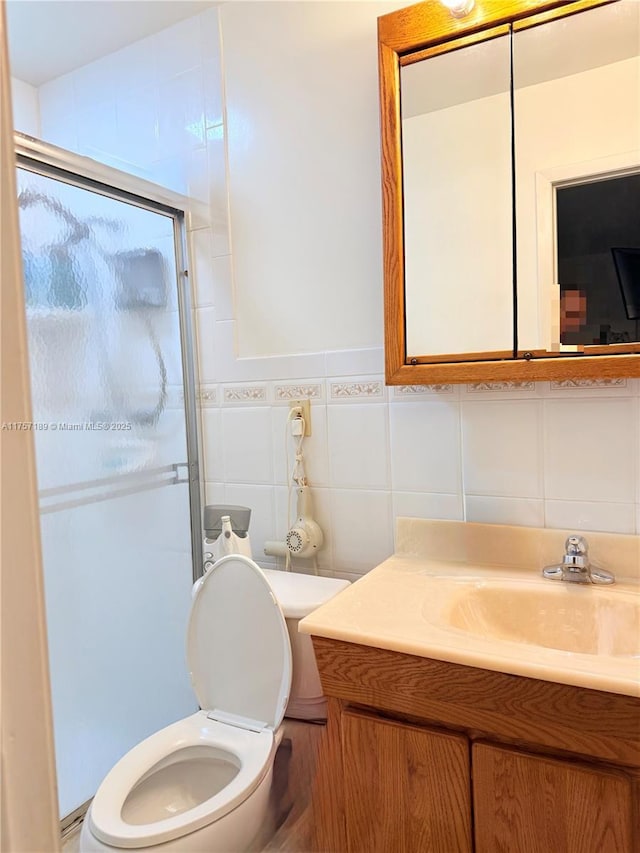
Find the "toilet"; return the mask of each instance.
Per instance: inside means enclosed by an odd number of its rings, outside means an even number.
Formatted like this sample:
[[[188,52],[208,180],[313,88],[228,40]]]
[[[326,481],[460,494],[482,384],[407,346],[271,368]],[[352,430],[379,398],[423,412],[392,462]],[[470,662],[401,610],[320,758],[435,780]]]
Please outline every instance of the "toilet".
[[[350,581],[313,575],[307,575],[283,571],[263,569],[284,614],[291,644],[292,656],[292,683],[286,713],[287,717],[301,720],[322,721],[326,720],[326,700],[323,693],[310,635],[298,633],[298,624],[300,620],[350,585]]]
[[[280,726],[287,708],[292,681],[292,635],[298,664],[306,666],[311,653],[312,673],[296,677],[301,694],[299,707],[294,699],[294,712],[323,716],[323,702],[312,646],[298,645],[297,620],[324,601],[348,585],[347,581],[262,570],[248,557],[232,554],[219,560],[200,581],[193,597],[187,632],[187,661],[194,692],[201,710],[157,732],[130,750],[109,772],[98,789],[82,826],[80,853],[107,853],[114,850],[145,849],[173,853],[243,853],[253,847],[266,824],[275,753],[283,735]],[[277,595],[284,595],[289,615],[287,625]]]

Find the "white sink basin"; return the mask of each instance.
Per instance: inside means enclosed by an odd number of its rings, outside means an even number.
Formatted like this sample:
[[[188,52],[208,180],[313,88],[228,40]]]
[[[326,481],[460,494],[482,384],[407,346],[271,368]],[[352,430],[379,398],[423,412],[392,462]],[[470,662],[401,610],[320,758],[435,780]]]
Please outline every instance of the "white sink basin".
[[[574,653],[610,657],[640,657],[640,601],[637,595],[595,585],[579,585],[566,582],[527,582],[500,580],[487,580],[456,584],[458,591],[452,593],[449,605],[441,610],[440,624],[482,637]]]
[[[406,552],[394,555],[299,623],[304,633],[465,666],[640,698],[640,536],[592,534],[594,559],[615,572],[618,579],[614,585],[579,584],[542,578],[541,567],[557,559],[567,538],[564,531],[407,519],[398,519],[399,547]]]

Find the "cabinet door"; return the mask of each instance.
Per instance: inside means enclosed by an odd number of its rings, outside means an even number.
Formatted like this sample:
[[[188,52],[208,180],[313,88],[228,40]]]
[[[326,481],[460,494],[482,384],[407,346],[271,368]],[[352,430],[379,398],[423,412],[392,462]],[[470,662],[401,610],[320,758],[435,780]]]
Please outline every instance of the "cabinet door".
[[[631,779],[623,772],[564,760],[558,760],[479,743],[472,746],[472,766],[476,853],[548,853],[555,850],[564,853],[629,853],[633,852],[632,825],[633,807]]]
[[[417,853],[422,850],[431,853],[471,853],[471,815],[468,741],[465,736],[442,733],[389,721],[359,713],[345,712],[342,716],[342,741],[345,795],[345,818],[349,853]]]

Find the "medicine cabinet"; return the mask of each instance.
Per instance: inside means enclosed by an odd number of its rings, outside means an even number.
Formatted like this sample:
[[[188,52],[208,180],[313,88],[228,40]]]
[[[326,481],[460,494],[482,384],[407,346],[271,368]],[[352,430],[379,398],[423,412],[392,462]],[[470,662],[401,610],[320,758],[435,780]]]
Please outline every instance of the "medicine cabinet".
[[[640,4],[633,0],[557,2],[478,0],[468,15],[457,18],[437,0],[430,0],[378,18],[382,153],[386,377],[388,384],[415,384],[640,376]]]

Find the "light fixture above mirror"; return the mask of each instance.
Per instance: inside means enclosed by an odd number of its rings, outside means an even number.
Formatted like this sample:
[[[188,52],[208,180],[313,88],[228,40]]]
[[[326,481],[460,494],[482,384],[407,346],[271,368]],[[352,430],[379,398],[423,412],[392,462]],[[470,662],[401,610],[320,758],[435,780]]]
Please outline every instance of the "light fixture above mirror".
[[[462,18],[469,14],[475,5],[475,0],[439,0],[451,13],[455,18]]]

